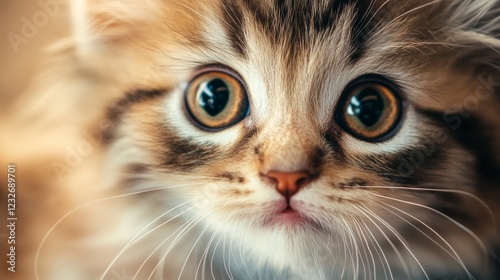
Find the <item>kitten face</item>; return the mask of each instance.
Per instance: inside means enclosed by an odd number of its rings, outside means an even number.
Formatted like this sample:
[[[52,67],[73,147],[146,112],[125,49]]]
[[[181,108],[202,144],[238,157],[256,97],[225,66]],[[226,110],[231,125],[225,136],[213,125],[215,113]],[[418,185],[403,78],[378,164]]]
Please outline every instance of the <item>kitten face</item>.
[[[184,43],[170,41],[161,47],[171,50],[156,55],[175,78],[167,87],[134,92],[111,112],[122,117],[111,143],[120,154],[135,146],[140,153],[128,163],[161,177],[164,185],[193,184],[182,188],[172,188],[166,195],[180,197],[180,201],[193,200],[194,209],[187,214],[206,223],[209,229],[234,241],[262,266],[270,263],[278,269],[303,270],[316,263],[333,265],[334,275],[346,267],[352,275],[369,274],[374,267],[390,268],[395,275],[412,275],[421,277],[444,266],[461,274],[467,272],[464,262],[474,267],[482,254],[482,242],[488,242],[494,232],[487,208],[464,193],[475,193],[474,156],[452,136],[452,131],[445,121],[435,116],[443,113],[450,99],[465,96],[478,85],[473,76],[463,73],[460,82],[453,67],[457,54],[445,47],[438,30],[448,23],[428,17],[443,7],[429,3],[408,4],[403,8],[393,4],[353,2],[283,3],[245,1],[241,3],[212,3],[217,15],[205,13],[202,5],[196,28],[180,36]],[[377,75],[377,79],[361,81],[361,86],[373,83],[392,89],[392,94],[402,101],[395,105],[401,116],[391,120],[386,114],[379,122],[390,127],[386,139],[364,138],[344,128],[336,115],[346,115],[345,96],[349,94],[349,86],[367,75]],[[204,86],[218,78],[226,84],[215,88],[248,98],[248,108],[236,108],[242,116],[234,123],[214,129],[202,123],[215,118],[202,112],[201,123],[192,110],[200,110],[197,80],[207,74]],[[293,196],[280,194],[277,180],[267,175],[271,172],[291,173],[306,172],[307,181]],[[361,254],[366,266],[364,272],[352,264]],[[408,12],[413,8],[421,10],[420,16],[403,16],[400,11]],[[418,29],[435,34],[436,39],[418,33]],[[186,4],[187,14],[196,9]],[[390,105],[383,103],[381,110],[389,110]],[[400,14],[400,22],[395,23],[395,14]],[[233,103],[222,101],[223,107]]]
[[[166,4],[166,14],[175,19],[170,24],[152,23],[158,30],[139,35],[130,45],[144,46],[141,70],[159,63],[148,86],[138,85],[110,109],[109,117],[116,124],[108,136],[110,158],[120,158],[118,167],[127,173],[126,180],[140,174],[155,182],[173,187],[162,195],[177,201],[160,206],[159,213],[187,201],[194,207],[184,215],[200,221],[201,227],[231,240],[260,267],[271,264],[275,269],[303,273],[318,263],[324,275],[341,275],[343,270],[351,277],[371,274],[421,277],[444,270],[462,275],[482,269],[478,262],[485,256],[482,247],[497,235],[488,209],[471,195],[479,192],[476,167],[479,160],[443,118],[453,104],[462,100],[481,85],[477,78],[485,73],[456,67],[461,52],[448,46],[453,40],[448,33],[452,12],[460,7],[454,1],[397,3],[358,1],[279,2],[265,1],[207,1],[196,4]],[[353,132],[342,118],[352,118],[348,103],[353,85],[370,87],[371,97],[379,111],[368,109],[368,120],[381,125],[381,137],[357,117],[358,132]],[[224,84],[211,86],[223,92],[224,97],[211,98],[223,106],[211,113],[200,107],[200,88],[217,79]],[[278,179],[271,172],[305,174],[293,194],[280,191]],[[147,179],[120,187],[145,188]],[[219,112],[230,112],[216,120]]]

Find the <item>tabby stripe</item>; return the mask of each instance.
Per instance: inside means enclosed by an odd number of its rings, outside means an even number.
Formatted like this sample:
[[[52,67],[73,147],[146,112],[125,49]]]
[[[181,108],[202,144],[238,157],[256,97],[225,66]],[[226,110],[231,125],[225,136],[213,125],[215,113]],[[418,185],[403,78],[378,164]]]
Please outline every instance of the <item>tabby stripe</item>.
[[[376,20],[373,20],[372,15],[368,14],[367,9],[369,8],[365,5],[358,5],[356,8],[356,12],[355,17],[353,20],[351,32],[351,38],[352,50],[349,57],[351,64],[355,63],[365,54],[367,47],[367,42],[373,32],[373,29],[376,24]]]
[[[360,5],[358,1],[354,0],[329,0],[319,1],[291,0],[273,1],[274,6],[269,6],[268,1],[252,0],[243,0],[245,8],[253,17],[256,23],[261,25],[263,30],[269,32],[270,37],[273,38],[275,43],[285,40],[298,45],[305,43],[311,39],[310,32],[313,31],[317,33],[321,33],[332,30],[333,24],[338,17],[348,5],[356,7]],[[312,21],[314,30],[309,30],[309,26]]]
[[[115,102],[112,106],[108,108],[107,115],[107,121],[112,124],[104,131],[103,138],[105,143],[110,143],[114,138],[115,133],[115,129],[120,121],[121,118],[131,107],[134,104],[145,102],[149,100],[157,99],[162,97],[171,90],[165,89],[151,89],[149,90],[139,89],[128,93],[122,98]]]
[[[437,125],[446,130],[450,136],[456,140],[463,148],[472,152],[476,157],[476,172],[485,176],[491,180],[500,183],[500,168],[499,164],[495,159],[495,155],[490,152],[494,150],[494,137],[487,132],[495,130],[493,127],[489,127],[474,115],[468,112],[462,115],[458,113],[451,115],[445,115],[444,113],[430,110],[416,109],[418,113],[430,119]],[[480,189],[483,184],[479,184]]]
[[[158,123],[158,131],[157,138],[158,142],[155,146],[153,151],[158,157],[160,164],[158,166],[168,172],[176,171],[181,172],[191,172],[195,169],[202,166],[211,164],[215,161],[222,159],[224,155],[216,145],[212,144],[205,144],[201,145],[187,139],[182,138],[176,135],[166,127]]]
[[[245,20],[241,8],[237,5],[236,1],[230,0],[224,0],[221,5],[222,5],[222,10],[224,21],[225,26],[224,27],[229,37],[232,46],[236,53],[240,55],[243,59],[247,57],[246,42],[244,30],[245,30]]]

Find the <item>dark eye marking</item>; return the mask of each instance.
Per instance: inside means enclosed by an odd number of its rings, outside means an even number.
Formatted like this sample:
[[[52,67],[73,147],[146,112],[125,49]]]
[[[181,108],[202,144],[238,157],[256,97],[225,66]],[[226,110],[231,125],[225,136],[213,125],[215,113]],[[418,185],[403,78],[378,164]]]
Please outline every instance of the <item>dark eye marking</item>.
[[[153,126],[159,128],[155,138],[157,140],[151,153],[158,155],[160,163],[160,167],[166,168],[167,172],[173,170],[184,172],[189,172],[200,167],[211,164],[221,159],[224,155],[216,145],[209,143],[203,143],[199,144],[194,142],[193,140],[181,138],[170,131],[170,129],[163,124],[157,124]]]
[[[136,104],[160,98],[166,95],[171,90],[167,89],[138,89],[128,93],[122,98],[116,101],[112,106],[108,108],[107,115],[107,122],[111,124],[106,129],[103,134],[103,138],[106,143],[110,143],[113,139],[115,135],[115,130],[123,115],[127,113],[134,104]]]
[[[310,156],[310,162],[311,170],[315,173],[320,173],[321,171],[321,167],[323,166],[327,152],[323,148],[319,147],[316,147],[313,151]]]
[[[322,138],[323,138],[326,145],[331,152],[332,156],[340,163],[345,164],[347,159],[346,155],[340,143],[341,135],[342,134],[335,132],[337,131],[327,131],[322,134]]]

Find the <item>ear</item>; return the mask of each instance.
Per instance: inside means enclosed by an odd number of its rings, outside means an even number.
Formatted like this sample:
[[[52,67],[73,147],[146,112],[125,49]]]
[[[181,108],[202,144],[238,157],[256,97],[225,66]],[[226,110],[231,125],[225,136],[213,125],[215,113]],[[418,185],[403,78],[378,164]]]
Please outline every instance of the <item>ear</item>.
[[[489,0],[485,1],[464,1],[459,7],[455,16],[458,22],[455,22],[459,27],[453,38],[458,46],[461,50],[461,55],[460,60],[470,65],[484,69],[490,69],[492,73],[496,73],[497,81],[500,81],[500,20],[499,16],[500,10],[500,1],[496,0]]]
[[[469,97],[462,101],[462,108],[467,110],[465,113],[474,116],[469,119],[465,118],[464,123],[465,135],[473,135],[473,139],[479,144],[474,149],[481,152],[479,160],[486,160],[482,162],[496,175],[500,169],[500,121],[498,114],[500,106],[500,0],[485,0],[483,1],[463,1],[455,17],[458,21],[454,24],[459,27],[451,37],[455,46],[459,51],[458,64],[457,68],[471,71],[475,78],[471,82],[477,84],[470,93]],[[469,104],[480,101],[480,107],[475,109]]]
[[[139,30],[137,26],[142,26],[154,20],[160,14],[161,8],[161,4],[159,0],[71,0],[71,13],[73,36],[79,56],[84,59],[96,53],[108,50],[115,47],[128,38],[132,37]]]

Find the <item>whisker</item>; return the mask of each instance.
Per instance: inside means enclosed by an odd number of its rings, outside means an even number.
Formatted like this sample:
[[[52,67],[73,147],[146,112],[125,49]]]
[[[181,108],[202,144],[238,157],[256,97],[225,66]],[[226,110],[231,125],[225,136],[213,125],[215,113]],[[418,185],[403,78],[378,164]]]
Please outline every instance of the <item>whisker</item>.
[[[414,254],[410,248],[408,246],[408,242],[403,238],[399,232],[386,221],[367,207],[365,205],[365,210],[376,219],[388,228],[407,250],[420,267],[426,278],[426,279],[430,280],[425,270],[418,259]]]
[[[371,0],[368,6],[366,11],[365,12],[362,16],[360,20],[360,22],[363,22],[371,12],[374,7],[375,3],[375,1],[373,0]],[[360,29],[363,30],[364,26],[363,28]]]
[[[162,214],[158,217],[149,223],[145,226],[135,235],[132,238],[120,251],[114,259],[113,259],[104,272],[99,280],[103,280],[106,275],[117,260],[130,246],[134,244],[145,236],[147,236],[149,233],[158,228],[159,227],[157,227],[151,231],[150,231],[143,235],[139,239],[135,240],[144,230],[157,221],[172,211],[191,202],[196,199],[191,200],[183,203],[177,206]],[[188,211],[194,208],[195,207],[192,207],[187,210],[181,213],[170,219],[164,223],[160,224],[160,226],[161,226],[178,217]]]
[[[430,230],[448,246],[452,250],[453,254],[446,249],[440,244],[412,223],[406,219],[395,213],[389,209],[381,205],[378,205],[382,208],[395,215],[403,220],[424,235],[433,242],[441,248],[447,253],[456,261],[460,264],[463,269],[465,270],[469,277],[469,279],[473,279],[472,275],[471,275],[463,262],[457,253],[451,245],[439,234],[433,229],[425,223],[419,219],[408,213],[394,206],[388,204],[382,201],[382,203],[402,213],[407,215],[416,220]]]
[[[184,184],[182,185],[169,186],[144,190],[128,193],[116,195],[111,196],[92,200],[81,205],[76,207],[61,217],[47,232],[42,239],[37,249],[35,256],[34,264],[34,268],[35,276],[36,280],[39,280],[38,266],[40,253],[43,246],[50,235],[58,225],[68,217],[79,210],[97,203],[114,199],[127,197],[140,194],[162,190],[174,188],[196,185],[198,184]],[[206,183],[199,183],[200,185]]]
[[[377,254],[379,254],[380,259],[381,258],[383,257],[389,271],[389,275],[390,275],[392,280],[394,280],[394,277],[387,258],[385,254],[383,249],[382,249],[380,244],[373,234],[373,233],[370,229],[366,224],[367,223],[363,221],[363,224],[369,234],[370,234],[372,243],[375,242],[375,245],[378,247]],[[385,265],[381,266],[384,268],[384,272],[386,272],[385,267]],[[387,273],[385,273],[386,278],[387,280]],[[379,253],[379,251],[382,255],[381,257]]]
[[[195,280],[197,280],[200,269],[201,267],[202,275],[202,280],[206,279],[205,278],[206,264],[208,253],[209,250],[211,245],[217,234],[218,233],[214,231],[211,236],[207,245],[201,257],[199,264],[198,264],[195,276]]]
[[[458,222],[454,219],[443,213],[431,207],[417,203],[407,201],[390,197],[384,196],[379,194],[373,193],[373,195],[383,198],[404,203],[426,209],[436,213],[443,217],[447,219],[469,234],[472,238],[473,237],[480,246],[484,253],[487,255],[487,251],[486,247],[479,237],[473,232],[462,224]]]
[[[341,273],[341,277],[340,277],[342,280],[345,274],[347,263],[347,250],[346,246],[347,242],[345,232],[346,231],[342,230],[340,233],[342,238],[342,243],[343,247],[344,257],[343,267]],[[347,224],[347,223],[343,217],[342,222],[345,224],[343,225]],[[343,227],[341,228],[344,229]]]
[[[420,191],[424,191],[439,192],[459,194],[462,195],[467,196],[475,200],[479,203],[484,207],[488,213],[494,225],[496,226],[497,224],[496,218],[491,208],[480,198],[476,195],[472,193],[465,191],[460,190],[440,189],[429,188],[411,187],[388,186],[363,186],[363,188],[382,189],[394,189],[403,190]]]
[[[241,246],[239,247],[240,259],[242,260],[244,267],[245,271],[250,278],[251,279],[253,280],[254,279],[250,273],[249,268],[248,270],[247,262],[245,258],[245,254],[243,254],[243,247]],[[246,232],[248,232],[247,230]]]
[[[201,214],[198,214],[186,221],[183,225],[179,227],[166,238],[152,251],[139,267],[136,273],[133,278],[133,280],[135,280],[138,276],[140,272],[147,262],[160,247],[164,244],[175,234],[179,231],[183,232],[184,229],[188,227],[191,223],[201,216]],[[158,265],[156,266],[159,266],[159,262]]]
[[[372,36],[374,37],[378,36],[381,32],[385,31],[385,29],[389,28],[391,24],[392,24],[399,19],[415,11],[419,10],[428,6],[430,6],[442,1],[443,0],[434,0],[434,1],[426,3],[414,8],[409,10],[393,19],[388,23],[381,29]]]
[[[332,260],[334,259],[334,255],[331,249],[331,245],[330,245],[328,246],[327,247],[327,248],[330,254]],[[330,274],[330,278],[333,277],[334,273],[334,270],[335,266],[333,265],[332,264],[331,268],[329,276]],[[330,239],[329,242],[330,243],[331,243]]]
[[[367,264],[365,264],[365,260],[361,254],[361,250],[360,250],[359,250],[360,246],[361,248],[364,253],[364,258],[365,256],[367,260],[368,258],[368,256],[366,254],[366,249],[362,246],[362,242],[357,242],[356,242],[359,252],[360,251],[359,254],[363,268],[363,278],[366,280],[367,274]],[[360,238],[361,238],[359,230],[355,219],[353,219],[354,228],[356,232],[356,236]],[[358,239],[357,237],[356,240]],[[369,267],[368,268],[369,270]]]
[[[367,240],[365,235],[361,228],[361,227],[358,221],[354,220],[357,230],[358,228],[358,233],[362,235],[361,236],[363,239],[366,246],[365,253],[366,258],[368,259],[368,257],[366,254],[366,249],[367,249],[370,255],[372,260],[373,270],[373,276],[370,269],[370,279],[373,279],[374,274],[376,278],[376,268],[375,261],[374,257]]]
[[[234,280],[234,278],[230,270],[226,264],[226,239],[225,237],[223,241],[222,258],[222,262],[225,270],[227,274],[230,279],[230,280]]]
[[[344,220],[345,224],[345,230],[346,228],[349,232],[349,234],[348,236],[350,237],[349,242],[347,242],[345,243],[352,245],[347,247],[350,255],[351,257],[351,262],[353,269],[354,273],[353,278],[356,279],[359,277],[359,268],[357,254],[354,256],[353,252],[356,252],[357,253],[356,249],[356,245],[354,241],[353,240],[353,236],[352,231],[348,222]],[[354,248],[353,247],[351,251],[351,246],[355,247]]]
[[[386,0],[375,12],[365,24],[358,32],[355,37],[359,36],[360,34],[358,33],[362,32],[375,17],[378,13],[390,0]],[[379,24],[378,22],[375,27],[376,28]]]
[[[363,210],[367,210],[366,208],[362,209],[355,205],[352,206],[356,208],[366,217],[366,218],[370,220],[373,224],[381,233],[393,249],[401,263],[406,274],[407,278],[411,278],[410,275],[408,268],[404,259],[399,251],[395,245],[386,234],[372,218],[366,214]]]
[[[238,271],[238,272],[241,271],[241,266],[235,258],[233,254],[233,249],[232,251],[233,243],[234,239],[230,239],[229,247],[228,249],[229,255],[229,259],[231,259],[233,260],[235,264],[239,266]],[[229,262],[229,266],[228,267],[231,272],[231,262]]]
[[[213,268],[213,262],[218,245],[219,247],[220,242],[224,237],[226,235],[221,235],[221,236],[218,240],[215,247],[211,257],[210,264],[210,269],[213,280],[216,280]]]
[[[180,280],[183,272],[185,268],[189,258],[195,247],[205,232],[209,226],[211,221],[209,221],[205,227],[199,235],[199,236],[194,243],[191,249],[188,253],[188,254],[179,274],[178,280]]]
[[[178,243],[181,239],[185,237],[188,232],[192,229],[207,216],[203,214],[199,214],[193,218],[187,225],[182,228],[184,229],[180,231],[169,246],[164,254],[159,260],[157,264],[153,269],[150,274],[147,280],[150,280],[153,276],[155,272],[164,261],[168,254]],[[163,243],[166,241],[162,242]]]

